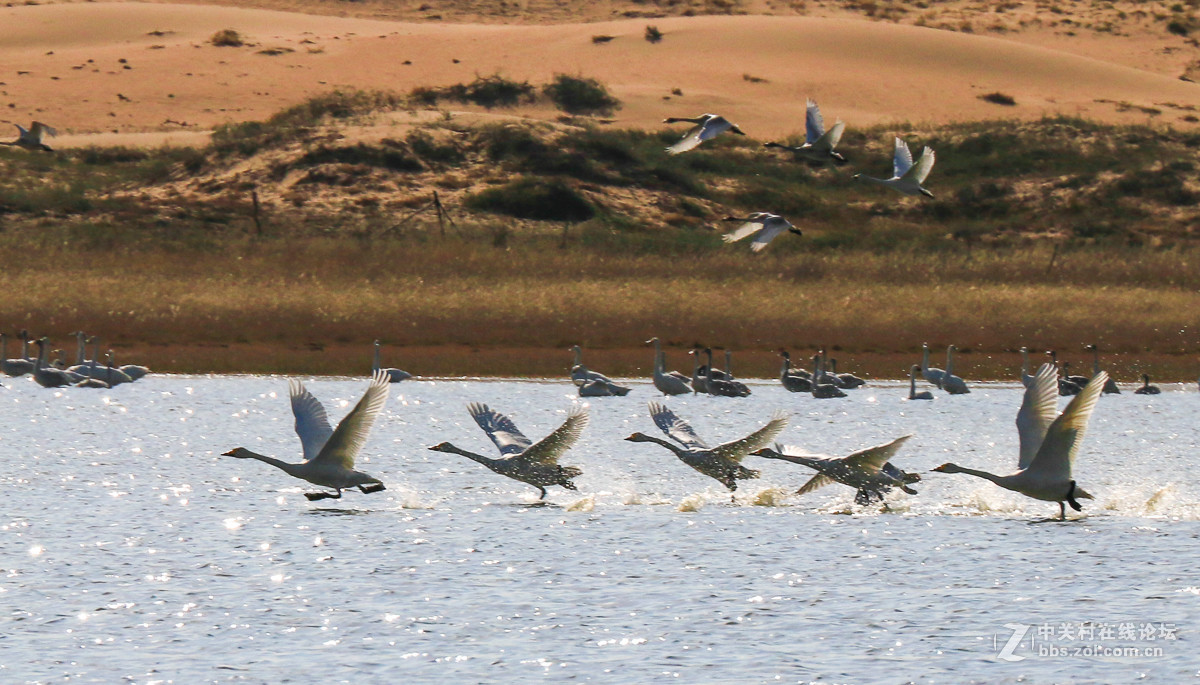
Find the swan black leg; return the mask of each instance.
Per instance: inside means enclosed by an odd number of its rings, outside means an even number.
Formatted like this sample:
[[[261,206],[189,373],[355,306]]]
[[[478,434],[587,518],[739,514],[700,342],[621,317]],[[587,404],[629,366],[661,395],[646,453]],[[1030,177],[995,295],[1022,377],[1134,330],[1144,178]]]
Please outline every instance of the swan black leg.
[[[1082,507],[1075,498],[1074,495],[1076,488],[1076,484],[1074,480],[1072,480],[1066,497],[1066,502],[1076,511],[1082,511]]]
[[[540,495],[539,500],[543,500],[547,497],[547,492],[545,488],[540,486],[539,485]]]
[[[336,490],[336,494],[324,493],[325,492],[311,493],[305,493],[306,498],[311,501],[315,501],[328,498],[331,499],[340,499],[342,495],[341,489],[340,488]]]
[[[358,486],[361,492],[365,494],[368,494],[381,491],[386,490],[386,487],[381,483],[376,483],[368,486],[364,486],[362,485]]]
[[[1065,521],[1065,506],[1064,502],[1060,501],[1060,521]]]

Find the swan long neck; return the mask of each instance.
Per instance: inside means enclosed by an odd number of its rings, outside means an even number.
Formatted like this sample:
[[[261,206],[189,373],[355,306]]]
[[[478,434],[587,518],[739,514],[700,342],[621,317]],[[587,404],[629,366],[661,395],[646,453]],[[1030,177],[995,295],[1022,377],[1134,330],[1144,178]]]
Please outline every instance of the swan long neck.
[[[727,349],[725,352],[725,371],[729,378],[732,379],[734,378],[731,367],[731,351]]]
[[[582,360],[581,349],[577,344],[571,348],[574,354],[574,365],[578,366],[582,364]]]
[[[973,469],[956,465],[952,465],[956,468],[955,473],[962,473],[985,479],[993,483],[1002,487],[1008,488],[1006,481],[1006,477],[997,475],[986,471]]]
[[[448,443],[443,446],[443,450],[466,457],[476,462],[486,465],[490,467],[495,461],[491,458],[462,449]]]
[[[0,333],[0,359],[4,360],[8,359],[7,350],[7,337],[2,333]]]
[[[76,365],[82,365],[85,363],[86,349],[86,336],[82,331],[76,332],[77,342],[77,354]]]
[[[1022,360],[1022,364],[1021,371],[1024,376],[1028,376],[1030,371],[1029,364],[1029,359],[1028,348],[1021,348]]]
[[[1093,362],[1093,375],[1099,374],[1100,368],[1098,348],[1093,347],[1093,353],[1094,357]]]
[[[35,369],[38,370],[44,369],[46,353],[46,346],[44,342],[40,340],[36,343],[39,349],[35,364]]]
[[[947,376],[953,376],[953,354],[955,347],[952,345],[947,348],[947,362],[945,371]]]
[[[677,455],[682,456],[687,451],[666,440],[653,436],[644,434],[640,434],[643,441],[652,442],[660,445],[668,449]]]
[[[275,458],[259,454],[247,449],[243,448],[243,452],[246,457],[252,458],[274,466],[294,477],[302,478],[303,464],[296,464],[285,462]]]
[[[916,391],[915,375],[915,370],[910,368],[910,399],[914,398]]]
[[[705,349],[707,359],[706,380],[708,383],[712,383],[713,379],[712,370],[712,352],[710,348]],[[711,386],[710,388],[710,394],[711,392]]]
[[[930,350],[927,345],[923,345],[923,354],[921,366],[921,370],[924,372],[928,371],[929,365]]]
[[[372,371],[378,371],[380,367],[381,363],[381,359],[380,344],[378,341],[375,341],[374,346],[374,350]]]

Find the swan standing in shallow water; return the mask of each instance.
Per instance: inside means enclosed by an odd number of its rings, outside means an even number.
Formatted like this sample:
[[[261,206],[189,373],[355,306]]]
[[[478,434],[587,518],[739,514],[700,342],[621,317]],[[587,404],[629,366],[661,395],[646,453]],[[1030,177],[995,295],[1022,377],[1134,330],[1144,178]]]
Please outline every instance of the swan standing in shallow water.
[[[14,124],[18,130],[18,138],[14,141],[0,141],[0,144],[20,147],[35,151],[54,151],[42,141],[47,136],[57,136],[57,130],[41,122],[34,121],[28,130],[18,124]]]
[[[1091,495],[1077,486],[1072,474],[1073,466],[1093,410],[1108,376],[1102,371],[1091,379],[1083,391],[1073,397],[1061,415],[1057,415],[1057,371],[1052,364],[1043,364],[1039,369],[1031,386],[1027,388],[1016,421],[1020,439],[1020,453],[1017,472],[1004,476],[947,463],[932,470],[944,473],[964,473],[989,480],[999,486],[1035,499],[1060,503],[1060,520],[1065,520],[1065,502],[1078,512],[1083,509],[1076,499],[1094,499]]]
[[[744,217],[725,216],[721,221],[734,222],[744,222],[736,229],[723,235],[722,239],[727,243],[732,243],[753,235],[754,239],[751,243],[751,250],[756,253],[762,250],[777,236],[786,231],[799,236],[803,233],[780,215],[763,212],[756,212]]]
[[[882,179],[855,173],[854,178],[860,179],[891,188],[901,193],[909,195],[923,195],[932,198],[933,194],[922,186],[933,166],[935,159],[934,151],[926,145],[923,150],[920,159],[914,164],[910,150],[904,141],[897,136],[894,147],[894,172],[892,178]]]
[[[727,131],[740,135],[746,135],[738,127],[723,117],[715,114],[706,113],[698,117],[692,118],[671,117],[664,120],[664,123],[686,122],[696,124],[684,135],[681,140],[666,149],[669,154],[677,154],[692,150],[703,142],[711,139]]]
[[[343,489],[356,487],[365,494],[381,491],[386,489],[379,479],[354,469],[355,458],[363,447],[374,422],[386,403],[389,391],[389,381],[385,373],[375,373],[364,395],[352,410],[344,417],[335,430],[331,428],[325,411],[320,402],[297,380],[289,380],[289,393],[295,420],[295,430],[301,441],[304,461],[300,463],[288,463],[239,447],[222,454],[237,458],[252,458],[272,465],[295,477],[317,485],[336,489],[336,495],[323,492],[304,494],[311,501],[329,498],[340,499]]]
[[[778,410],[765,426],[743,438],[711,447],[698,436],[689,424],[659,402],[650,402],[648,406],[652,420],[666,435],[679,445],[637,431],[624,439],[633,442],[653,442],[670,450],[682,461],[697,471],[719,481],[732,492],[737,490],[737,480],[758,478],[759,472],[740,465],[745,456],[771,443],[787,425],[790,415]]]
[[[548,486],[559,485],[570,490],[577,490],[572,479],[582,474],[582,470],[572,466],[559,466],[558,458],[573,446],[588,423],[589,417],[586,406],[574,405],[563,424],[536,444],[529,440],[508,417],[492,410],[486,404],[472,403],[467,406],[470,415],[493,442],[501,454],[501,458],[491,458],[461,449],[448,442],[443,442],[427,449],[461,455],[483,464],[496,473],[537,487],[541,494],[539,499],[546,499]]]
[[[804,144],[799,146],[790,146],[772,142],[765,143],[763,147],[787,149],[811,162],[824,163],[833,160],[842,163],[846,161],[845,157],[834,150],[842,137],[845,125],[841,120],[837,120],[833,126],[827,132],[824,127],[823,118],[817,104],[812,98],[808,98],[806,105],[806,140]]]
[[[916,376],[920,369],[919,365],[912,365],[910,369],[910,392],[908,398],[910,400],[930,400],[934,399],[933,395],[930,391],[926,390],[918,392],[916,389]]]
[[[653,345],[655,349],[653,376],[652,376],[655,387],[665,395],[680,395],[692,392],[692,388],[688,377],[678,372],[665,372],[665,356],[661,349],[659,338],[655,337],[646,342]]]
[[[808,453],[797,447],[776,445],[774,449],[766,448],[752,452],[756,456],[787,461],[810,467],[819,471],[795,493],[801,496],[836,481],[856,489],[855,503],[864,505],[882,501],[887,492],[897,486],[910,495],[918,494],[908,484],[921,481],[920,475],[906,473],[888,462],[911,435],[906,435],[887,443],[862,450],[840,458]]]
[[[390,383],[397,383],[412,378],[412,374],[406,371],[396,368],[381,368],[381,341],[375,339],[374,344],[374,351],[372,369],[372,374],[382,371],[386,374]]]

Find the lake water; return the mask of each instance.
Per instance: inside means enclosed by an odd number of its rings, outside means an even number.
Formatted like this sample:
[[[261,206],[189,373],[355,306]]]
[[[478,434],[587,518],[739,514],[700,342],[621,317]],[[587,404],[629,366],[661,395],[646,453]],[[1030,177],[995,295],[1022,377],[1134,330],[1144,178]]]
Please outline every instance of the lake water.
[[[6,379],[0,391],[0,553],[0,682],[271,683],[515,682],[850,683],[1180,682],[1200,679],[1195,640],[1200,623],[1199,392],[1170,385],[1158,397],[1104,396],[1095,412],[1075,469],[1078,482],[1096,496],[1074,520],[1046,522],[1058,505],[1030,500],[973,477],[927,472],[945,460],[1006,474],[1016,465],[1017,437],[1013,423],[1021,392],[1015,385],[978,386],[972,395],[908,403],[906,383],[869,385],[843,400],[815,400],[760,381],[749,399],[675,397],[666,401],[712,443],[737,438],[761,426],[778,407],[794,414],[782,442],[839,455],[913,432],[894,462],[925,477],[915,497],[893,492],[886,506],[854,506],[852,489],[836,484],[800,498],[791,494],[812,472],[794,464],[747,457],[762,478],[743,482],[736,498],[656,445],[622,441],[632,430],[654,432],[645,404],[659,395],[644,381],[627,397],[590,399],[591,425],[561,463],[582,467],[578,493],[555,488],[541,505],[535,488],[503,478],[464,458],[425,449],[443,440],[486,455],[494,449],[464,410],[468,401],[482,401],[509,415],[534,441],[559,424],[576,396],[568,382],[441,380],[397,384],[357,466],[385,480],[387,491],[309,503],[309,486],[264,463],[219,456],[236,445],[295,462],[299,453],[283,377],[153,377],[109,391],[44,390],[27,379]],[[307,380],[336,424],[366,387],[365,379]]]

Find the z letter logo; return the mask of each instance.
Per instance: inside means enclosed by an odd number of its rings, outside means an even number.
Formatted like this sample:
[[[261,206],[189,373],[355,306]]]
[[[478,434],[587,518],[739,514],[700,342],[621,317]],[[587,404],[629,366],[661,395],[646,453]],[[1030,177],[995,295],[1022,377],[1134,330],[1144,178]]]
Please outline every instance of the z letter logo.
[[[1024,660],[1026,657],[1013,654],[1014,652],[1024,638],[1030,627],[1025,624],[1004,624],[1004,627],[1013,631],[1012,635],[997,654],[997,658],[1005,661],[1014,662]]]

